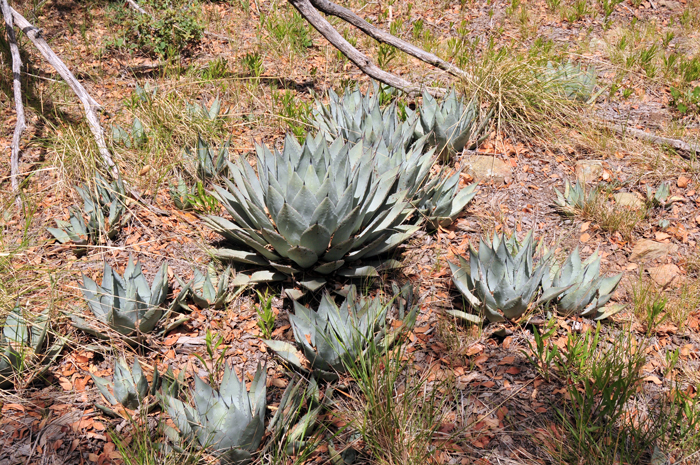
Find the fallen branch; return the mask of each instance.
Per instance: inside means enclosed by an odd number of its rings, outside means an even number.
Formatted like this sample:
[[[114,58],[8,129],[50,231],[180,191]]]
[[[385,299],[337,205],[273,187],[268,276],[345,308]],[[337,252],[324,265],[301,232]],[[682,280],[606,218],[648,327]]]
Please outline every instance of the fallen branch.
[[[353,47],[314,7],[309,0],[288,0],[291,5],[295,7],[304,18],[327,40],[357,66],[359,67],[361,71],[374,79],[398,89],[409,95],[415,95],[420,93],[421,87],[402,78],[394,74],[383,70],[377,66],[366,56]],[[428,88],[428,92],[439,97],[447,93],[446,89],[436,88]]]
[[[14,29],[12,12],[7,0],[2,0],[2,12],[5,20],[6,30],[11,51],[12,61],[13,83],[13,96],[15,101],[16,115],[17,119],[13,135],[11,149],[11,172],[10,176],[12,189],[15,195],[15,201],[18,207],[20,206],[19,191],[19,163],[20,143],[22,135],[26,127],[25,113],[22,101],[21,83],[20,79],[21,67],[21,59],[17,43]]]
[[[604,125],[610,128],[620,134],[629,134],[639,139],[651,142],[660,145],[668,146],[680,151],[688,154],[689,155],[682,154],[685,158],[689,158],[694,154],[700,154],[700,145],[690,144],[682,140],[658,136],[645,131],[616,124]]]
[[[102,159],[104,163],[109,170],[111,174],[116,180],[119,176],[118,168],[112,159],[104,138],[104,133],[95,111],[101,109],[101,106],[90,96],[82,85],[63,62],[53,51],[43,37],[43,32],[31,24],[20,14],[15,10],[10,8],[16,24],[33,43],[46,59],[56,70],[71,88],[79,99],[83,105],[88,123],[97,144]]]
[[[328,0],[310,0],[310,4],[323,13],[337,17],[350,24],[369,36],[378,41],[392,46],[426,63],[443,70],[456,77],[463,78],[469,78],[469,74],[463,70],[443,60],[437,56],[411,44],[369,23],[350,10],[334,3]]]

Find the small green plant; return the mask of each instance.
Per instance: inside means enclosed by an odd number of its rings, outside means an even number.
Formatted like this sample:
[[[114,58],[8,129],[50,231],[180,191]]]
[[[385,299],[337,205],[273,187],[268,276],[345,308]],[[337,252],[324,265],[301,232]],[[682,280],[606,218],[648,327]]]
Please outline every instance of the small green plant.
[[[544,331],[540,334],[539,330],[533,326],[534,346],[528,338],[526,341],[530,350],[529,353],[524,351],[523,353],[528,360],[546,381],[550,381],[552,373],[552,365],[558,359],[559,353],[558,346],[552,343],[551,339],[557,332],[555,319],[550,319],[547,324]]]
[[[546,0],[547,5],[549,9],[553,12],[556,12],[561,4],[561,0]]]
[[[670,194],[670,187],[668,182],[662,182],[656,190],[657,191],[653,191],[651,187],[647,185],[646,196],[646,203],[648,208],[654,208],[658,207],[667,208],[671,206],[667,204],[667,200]]]
[[[313,45],[308,26],[306,22],[298,12],[294,10],[291,15],[271,13],[266,20],[262,19],[269,34],[280,43],[288,46],[291,51],[297,53],[305,53],[306,50]]]
[[[247,52],[242,59],[242,61],[244,66],[251,77],[258,78],[262,75],[264,69],[262,57],[259,52]]]
[[[210,329],[207,329],[205,336],[205,349],[208,360],[205,360],[204,356],[197,354],[194,355],[208,372],[209,382],[214,386],[216,382],[216,375],[220,370],[221,366],[225,364],[226,351],[222,350],[218,353],[224,342],[223,336],[217,335],[215,339]]]
[[[187,102],[186,104],[186,108],[189,115],[194,118],[198,118],[210,121],[214,121],[220,115],[221,107],[221,100],[217,97],[211,103],[210,107],[207,107],[203,100],[199,104],[195,103],[194,104]]]
[[[670,88],[671,99],[670,104],[682,115],[700,113],[700,86],[697,86],[692,89],[689,88],[683,92],[677,88],[673,87]]]
[[[222,57],[218,57],[210,62],[207,66],[203,69],[202,74],[203,79],[208,80],[216,80],[226,78],[228,75],[228,67],[229,65],[228,60]]]
[[[127,148],[137,148],[145,144],[148,140],[145,129],[139,118],[134,118],[130,132],[127,132],[125,129],[118,125],[112,125],[112,138],[115,143],[122,144]]]
[[[377,57],[377,61],[378,65],[382,68],[386,68],[392,60],[393,61],[397,56],[398,52],[396,48],[388,44],[380,43],[378,47]]]
[[[264,294],[257,290],[256,291],[259,302],[256,307],[256,311],[258,318],[257,324],[261,332],[263,338],[270,339],[274,330],[276,315],[272,308],[272,304],[273,294],[268,294],[268,290],[266,289]]]
[[[149,6],[153,8],[153,14],[142,14],[132,11],[126,23],[133,41],[138,45],[138,49],[146,53],[163,58],[177,57],[189,48],[195,45],[201,40],[204,28],[197,16],[197,12],[191,7],[178,8],[170,2],[163,2],[151,1]]]
[[[563,194],[554,187],[557,198],[554,203],[560,213],[569,216],[573,216],[578,213],[586,213],[596,201],[599,192],[597,188],[592,188],[587,191],[585,183],[578,180],[572,186],[567,179],[565,183],[565,188]]]
[[[284,92],[273,92],[273,102],[277,108],[277,112],[288,128],[300,143],[303,141],[308,131],[309,121],[311,113],[311,107],[310,103],[298,100],[292,91],[288,90],[284,90]]]

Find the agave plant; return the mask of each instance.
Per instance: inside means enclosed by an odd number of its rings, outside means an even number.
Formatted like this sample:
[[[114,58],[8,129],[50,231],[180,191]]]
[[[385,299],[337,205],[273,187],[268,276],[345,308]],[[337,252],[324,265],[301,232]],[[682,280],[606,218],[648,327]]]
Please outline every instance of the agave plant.
[[[79,245],[98,244],[102,235],[110,239],[114,239],[120,228],[128,219],[125,206],[126,191],[121,180],[108,183],[99,173],[95,180],[95,191],[91,190],[88,185],[76,188],[84,203],[82,212],[76,207],[70,208],[70,221],[56,220],[57,228],[46,228],[61,244],[72,241]],[[82,253],[87,249],[79,248],[75,253]],[[84,213],[88,219],[87,224],[83,218]]]
[[[101,286],[97,284],[91,279],[83,275],[83,282],[80,286],[89,308],[98,322],[109,327],[127,338],[130,343],[136,342],[141,335],[152,331],[163,315],[163,311],[160,305],[164,302],[168,292],[167,271],[167,263],[163,264],[157,273],[150,288],[146,279],[142,272],[140,263],[136,263],[130,258],[123,277],[119,276],[106,262]],[[90,324],[78,316],[72,316],[74,326],[98,338],[107,339],[103,328]],[[132,339],[136,335],[136,340]]]
[[[354,285],[339,308],[328,293],[324,295],[317,311],[310,310],[293,300],[295,314],[289,316],[297,346],[284,341],[266,340],[264,342],[283,359],[302,372],[311,374],[327,381],[338,380],[338,373],[346,372],[346,365],[360,355],[369,342],[384,325],[388,307],[382,304],[379,298],[370,299],[366,298],[358,299]],[[299,357],[297,348],[298,346],[306,360]]]
[[[459,256],[460,264],[450,263],[453,282],[474,309],[483,313],[489,321],[494,322],[516,319],[525,313],[538,295],[542,278],[547,269],[546,264],[548,258],[542,259],[535,267],[534,256],[533,236],[531,231],[522,244],[502,236],[494,235],[491,245],[481,239],[478,252],[470,245],[470,261]],[[549,287],[534,304],[535,307],[556,297],[569,288]],[[454,315],[475,322],[474,317],[460,311],[449,311]]]
[[[429,226],[433,229],[438,229],[438,227],[448,227],[474,197],[477,193],[478,187],[477,182],[458,190],[459,185],[460,173],[456,172],[450,176],[444,176],[442,172],[440,174],[428,182],[419,192],[416,196],[418,199],[416,205],[419,213],[427,218]]]
[[[309,136],[301,147],[292,136],[287,136],[283,152],[271,152],[264,146],[258,146],[258,176],[245,159],[229,166],[232,179],[226,181],[227,190],[215,185],[216,196],[233,218],[233,222],[217,216],[203,216],[204,221],[215,231],[230,241],[256,251],[220,249],[214,252],[217,258],[273,267],[277,272],[264,274],[260,279],[281,280],[290,275],[313,271],[319,275],[298,282],[304,287],[313,291],[325,284],[322,276],[334,272],[351,277],[376,276],[378,272],[397,265],[395,260],[357,265],[358,260],[371,258],[392,250],[419,228],[418,224],[401,224],[413,212],[405,189],[398,189],[399,181],[409,178],[399,176],[400,165],[378,174],[377,152],[365,151],[362,143],[351,146],[338,139],[329,147],[320,135],[315,138]],[[233,284],[247,284],[239,279],[240,273]],[[430,167],[420,166],[426,172]]]
[[[191,393],[194,400],[194,408],[172,396],[166,394],[162,396],[162,402],[179,430],[179,434],[169,429],[165,432],[173,441],[189,448],[195,442],[218,456],[222,463],[241,465],[249,463],[251,459],[251,454],[257,450],[261,442],[264,431],[264,419],[266,408],[266,373],[259,365],[250,387],[250,391],[246,393],[246,385],[227,365],[218,392],[199,377],[195,377],[195,390]]]
[[[490,113],[479,122],[479,106],[474,102],[465,105],[453,89],[440,105],[428,92],[423,92],[423,100],[420,110],[420,117],[415,129],[415,134],[417,138],[429,135],[429,145],[437,147],[437,153],[444,158],[449,158],[455,153],[461,152],[469,142],[469,148],[475,148],[488,136],[487,125],[493,113]],[[409,112],[409,119],[413,114]]]
[[[144,401],[149,394],[154,396],[159,388],[166,395],[175,396],[184,384],[184,369],[176,378],[170,366],[162,377],[156,367],[150,386],[137,358],[136,357],[130,371],[125,359],[119,358],[115,363],[112,381],[91,374],[94,383],[106,401],[113,407],[120,404],[125,408],[132,410],[137,409]],[[118,417],[112,408],[97,403],[96,407],[111,416]],[[148,412],[158,403],[153,403],[146,407]]]
[[[144,144],[148,139],[143,125],[139,119],[135,118],[132,123],[132,127],[129,132],[119,125],[112,125],[112,137],[115,143],[123,143],[125,147],[129,148],[134,147],[138,147]]]
[[[195,210],[196,205],[193,199],[197,194],[197,187],[193,186],[190,190],[182,178],[179,178],[177,184],[171,184],[169,190],[171,199],[177,208],[184,211]]]
[[[213,151],[205,141],[198,137],[197,146],[194,152],[188,147],[185,147],[183,151],[183,158],[189,162],[194,168],[193,177],[205,181],[211,178],[225,174],[226,164],[229,158],[228,148],[230,143],[230,140],[220,145],[217,155],[214,155]]]
[[[587,191],[585,183],[578,181],[572,185],[567,180],[563,194],[554,187],[557,198],[555,201],[555,205],[562,214],[569,215],[573,215],[576,211],[580,211],[584,210],[595,201],[595,199],[598,194],[598,189],[594,188]]]
[[[219,116],[221,108],[221,101],[217,96],[214,100],[208,109],[204,102],[196,103],[192,104],[188,102],[186,106],[188,112],[191,116],[196,118],[200,118],[212,121],[216,119]]]
[[[565,316],[579,315],[597,320],[604,319],[620,310],[621,306],[605,307],[621,279],[622,274],[609,277],[600,276],[600,255],[596,253],[590,256],[586,261],[582,262],[577,247],[561,266],[548,267],[542,278],[542,287],[544,291],[554,288],[565,288],[566,290],[551,301],[556,307],[557,312]]]
[[[579,100],[584,102],[588,101],[593,97],[596,84],[596,70],[592,66],[585,69],[579,64],[570,62],[558,64],[556,67],[551,63],[547,63],[544,73],[540,76],[540,80],[544,80],[553,85],[557,86],[566,98]]]
[[[300,451],[315,446],[309,440],[315,429],[318,418],[322,410],[332,399],[333,387],[328,387],[324,394],[323,401],[319,400],[320,394],[318,384],[314,378],[310,378],[307,382],[302,376],[297,379],[292,379],[283,393],[278,407],[273,417],[268,424],[267,430],[271,435],[263,454],[269,449],[277,447],[290,455],[298,455]]]
[[[656,207],[661,206],[665,208],[669,206],[666,202],[670,194],[670,188],[668,182],[662,182],[659,186],[654,192],[651,187],[647,186],[646,198],[646,202],[649,207]]]
[[[180,282],[181,290],[175,300],[182,303],[182,306],[186,307],[185,301],[189,298],[200,308],[205,309],[212,306],[218,309],[228,302],[231,295],[228,290],[229,281],[231,274],[231,268],[227,267],[221,275],[217,275],[214,264],[210,264],[207,268],[207,272],[203,274],[197,269],[194,270],[194,277],[192,281],[186,284],[178,278],[175,278]]]
[[[64,347],[66,341],[64,337],[52,338],[49,333],[50,329],[48,310],[41,313],[33,322],[29,322],[18,304],[7,316],[0,338],[0,389],[10,388],[20,378],[23,384],[28,384],[45,373]]]
[[[391,152],[398,147],[405,149],[413,142],[415,127],[418,119],[414,116],[403,122],[399,120],[396,104],[391,104],[381,109],[381,97],[386,91],[380,90],[379,83],[373,82],[373,92],[362,93],[359,89],[351,90],[347,87],[340,98],[332,89],[329,93],[329,104],[325,105],[317,99],[313,115],[312,124],[322,131],[329,143],[340,137],[349,142],[356,143],[361,140],[367,145],[373,145],[381,140]]]

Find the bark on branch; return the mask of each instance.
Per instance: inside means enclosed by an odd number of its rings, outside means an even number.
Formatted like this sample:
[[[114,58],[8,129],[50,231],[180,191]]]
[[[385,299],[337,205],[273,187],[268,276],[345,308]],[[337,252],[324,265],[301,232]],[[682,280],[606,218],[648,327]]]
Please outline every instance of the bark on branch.
[[[325,14],[337,17],[350,24],[369,36],[378,41],[392,46],[426,63],[443,70],[452,75],[459,78],[469,78],[469,74],[463,70],[443,60],[437,56],[411,44],[369,23],[350,10],[334,3],[328,0],[310,0],[310,3],[317,9]]]
[[[295,7],[304,18],[328,41],[366,74],[374,79],[398,89],[409,95],[417,95],[421,90],[420,86],[412,83],[394,74],[383,70],[377,66],[366,56],[353,47],[316,9],[309,0],[288,0],[291,5]],[[446,90],[438,88],[429,88],[428,90],[431,94],[439,96],[446,94]]]
[[[119,177],[118,169],[112,158],[105,141],[104,137],[104,133],[95,111],[101,109],[101,106],[90,96],[82,85],[58,56],[53,51],[43,37],[42,31],[31,24],[20,14],[15,10],[10,7],[15,23],[33,43],[46,59],[56,70],[71,88],[79,99],[83,105],[87,120],[96,142],[103,162],[111,174],[115,179]]]
[[[620,134],[629,134],[639,139],[651,142],[655,144],[669,146],[684,153],[680,154],[685,158],[689,158],[695,154],[700,154],[700,145],[691,144],[679,139],[669,138],[655,135],[645,131],[630,127],[626,127],[616,124],[612,124],[607,127]]]
[[[13,96],[15,101],[16,115],[17,119],[13,135],[11,149],[11,187],[16,197],[15,201],[18,207],[20,206],[19,191],[19,161],[20,143],[22,135],[26,127],[25,115],[22,98],[20,75],[21,69],[21,59],[16,39],[14,28],[12,11],[7,0],[2,0],[2,12],[5,20],[6,30],[12,58],[13,86]]]

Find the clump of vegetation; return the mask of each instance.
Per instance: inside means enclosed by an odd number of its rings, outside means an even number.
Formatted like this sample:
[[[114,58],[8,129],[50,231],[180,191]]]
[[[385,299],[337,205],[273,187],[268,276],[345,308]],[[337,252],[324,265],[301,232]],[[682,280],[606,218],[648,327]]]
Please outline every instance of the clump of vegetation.
[[[142,2],[150,10],[149,14],[141,14],[137,12],[130,12],[126,25],[130,37],[137,45],[139,50],[145,53],[162,58],[175,57],[189,50],[201,40],[204,28],[199,18],[199,14],[194,8],[194,4],[170,0],[166,1],[152,1]]]
[[[17,305],[8,315],[2,327],[2,333],[0,333],[0,389],[6,389],[13,386],[26,386],[45,373],[61,352],[66,342],[65,337],[55,337],[50,330],[50,318],[47,310],[38,315],[33,321],[29,321],[25,312]]]

